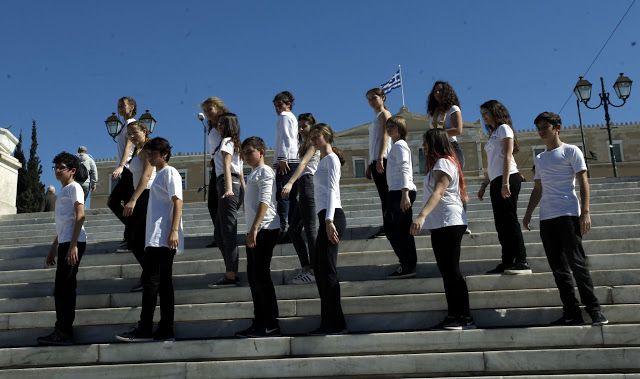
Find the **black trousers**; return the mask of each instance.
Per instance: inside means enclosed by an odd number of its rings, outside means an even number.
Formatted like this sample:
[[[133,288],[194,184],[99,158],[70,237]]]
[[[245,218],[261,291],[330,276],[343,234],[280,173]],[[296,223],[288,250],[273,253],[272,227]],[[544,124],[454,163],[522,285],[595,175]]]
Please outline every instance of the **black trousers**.
[[[326,213],[326,209],[322,209],[318,214],[319,225],[318,236],[316,242],[316,252],[315,261],[313,265],[315,272],[316,282],[321,302],[321,328],[330,331],[340,331],[346,328],[346,323],[341,305],[340,294],[340,288],[337,270],[338,244],[334,244],[328,241],[325,221]],[[346,218],[342,209],[338,208],[335,210],[333,222],[341,239],[346,228]]]
[[[210,171],[210,178],[209,182],[208,191],[207,205],[210,215],[213,224],[215,224],[215,219],[217,214],[218,204],[218,194],[216,182],[217,174],[216,176],[215,164],[212,158],[211,163],[212,167]]]
[[[595,294],[594,287],[586,260],[586,255],[583,248],[579,222],[579,218],[574,216],[564,216],[540,221],[540,233],[545,252],[563,303],[563,310],[569,314],[575,314],[580,312],[578,299],[576,299],[571,271],[578,288],[582,302],[585,306],[587,311],[600,310],[600,304]]]
[[[232,176],[232,190],[234,195],[223,199],[220,196],[225,193],[225,180],[223,174],[217,178],[218,200],[218,210],[215,222],[214,239],[223,256],[227,272],[238,272],[238,261],[239,263],[237,236],[237,213],[242,203],[244,193],[241,185],[239,177]]]
[[[276,191],[277,211],[280,221],[280,231],[286,231],[288,223],[290,226],[294,212],[297,206],[298,186],[297,181],[294,183],[288,197],[284,198],[281,195],[282,189],[287,183],[299,165],[298,163],[289,163],[290,170],[285,174],[278,174],[278,168],[273,169],[276,173]]]
[[[386,208],[386,202],[388,190],[388,186],[386,176],[387,163],[387,159],[385,157],[383,160],[383,166],[385,171],[381,174],[376,171],[377,160],[370,163],[369,167],[377,190],[381,201],[381,208],[384,215]]]
[[[453,317],[470,316],[468,289],[464,278],[461,273],[459,264],[460,260],[461,244],[462,237],[466,229],[466,225],[455,225],[431,230],[431,241],[438,268],[443,278],[445,293],[448,305],[448,315]]]
[[[139,328],[147,332],[151,332],[153,325],[153,318],[158,296],[160,296],[160,303],[161,319],[158,325],[158,330],[165,332],[172,332],[174,319],[174,306],[175,302],[172,278],[172,269],[173,261],[176,251],[165,247],[147,247],[144,254],[144,260],[142,278],[143,289],[142,298],[142,307],[139,324]]]
[[[262,229],[257,234],[255,248],[246,247],[247,257],[247,272],[248,280],[251,291],[254,308],[254,323],[257,327],[274,328],[279,324],[277,319],[279,314],[275,290],[270,274],[270,264],[275,246],[279,235],[279,229]]]
[[[509,266],[519,262],[526,262],[526,250],[520,225],[517,212],[517,205],[522,179],[520,175],[518,173],[510,175],[509,180],[511,196],[505,200],[502,196],[501,192],[503,176],[499,176],[490,182],[490,195],[494,218],[495,225],[499,240],[502,247],[502,263]]]
[[[402,196],[402,190],[398,191],[389,191],[387,194],[386,209],[384,217],[384,227],[386,236],[393,248],[395,253],[398,257],[403,270],[403,272],[415,270],[417,262],[417,256],[414,236],[410,233],[410,229],[412,222],[412,208],[410,207],[407,211],[403,212],[400,207]],[[412,205],[416,198],[416,191],[409,191],[409,198]]]
[[[149,190],[145,189],[137,200],[133,212],[133,214],[126,218],[125,231],[125,239],[130,250],[131,249],[139,264],[143,266],[144,253],[146,241],[146,223],[147,209],[149,197]]]
[[[297,181],[299,199],[290,224],[288,232],[300,261],[301,267],[309,266],[313,268],[311,264],[314,261],[317,235],[315,203],[314,196],[313,175],[308,174],[300,177]],[[302,236],[302,231],[303,227],[307,238],[307,246]]]
[[[130,199],[135,190],[133,182],[133,174],[126,168],[123,169],[120,179],[112,191],[107,201],[107,205],[118,219],[126,226],[127,222],[125,217],[123,215],[124,206]]]
[[[66,258],[70,246],[70,242],[66,242],[58,245],[54,295],[56,312],[56,322],[55,327],[72,337],[72,326],[75,319],[76,296],[77,280],[76,278],[81,259],[86,249],[86,242],[77,242],[78,254],[78,260],[76,264],[71,266],[67,263]]]

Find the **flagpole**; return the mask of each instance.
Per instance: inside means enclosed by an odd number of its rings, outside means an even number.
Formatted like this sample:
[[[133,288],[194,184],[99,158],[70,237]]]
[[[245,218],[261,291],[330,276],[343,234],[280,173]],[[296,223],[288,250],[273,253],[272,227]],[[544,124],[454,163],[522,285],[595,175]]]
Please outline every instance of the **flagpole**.
[[[405,105],[404,95],[403,84],[402,75],[401,71],[401,67],[399,64],[400,81],[402,94],[403,108]]]

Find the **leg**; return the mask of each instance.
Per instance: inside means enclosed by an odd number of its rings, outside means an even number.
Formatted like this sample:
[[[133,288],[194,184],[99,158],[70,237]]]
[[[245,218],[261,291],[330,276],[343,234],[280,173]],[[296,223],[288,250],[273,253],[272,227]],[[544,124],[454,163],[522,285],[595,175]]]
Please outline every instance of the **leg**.
[[[502,247],[502,263],[510,267],[515,263],[522,262],[526,262],[526,251],[517,212],[517,202],[521,179],[519,175],[510,175],[510,183],[515,184],[512,188],[512,197],[505,199],[501,195],[502,183],[502,176],[495,178],[490,185],[490,194],[494,217],[494,221],[499,240]]]
[[[443,279],[448,306],[448,315],[454,317],[470,317],[468,290],[465,280],[461,273],[459,265],[462,237],[466,228],[466,225],[458,225],[431,230],[431,237],[432,245],[437,264]]]
[[[278,308],[274,285],[271,279],[270,270],[270,264],[274,249],[279,233],[279,229],[266,230],[262,229],[257,235],[255,248],[247,248],[247,260],[251,262],[250,269],[248,264],[247,274],[249,279],[254,306],[254,322],[258,328],[272,329],[278,327]]]
[[[160,283],[160,270],[161,254],[158,254],[157,248],[146,248],[144,255],[144,259],[142,277],[143,290],[142,301],[142,306],[138,328],[143,332],[149,334],[152,332],[153,324],[153,316],[155,311]]]
[[[313,184],[313,175],[304,175],[297,180],[299,196],[299,200],[289,227],[289,235],[297,253],[302,267],[309,266],[315,251],[315,243],[317,233],[315,219],[315,206]],[[308,251],[302,236],[302,229],[304,228],[307,239]]]
[[[208,208],[212,222],[215,223],[216,216],[218,207],[218,194],[216,182],[216,177],[215,166],[212,161],[212,167],[210,173],[210,177],[208,189],[209,190],[208,194],[207,203]]]
[[[387,197],[386,205],[387,207],[384,218],[384,225],[386,236],[399,259],[403,273],[414,272],[417,264],[417,257],[414,236],[409,233],[412,220],[412,209],[410,208],[405,212],[401,211],[400,204],[402,196],[402,191],[389,191]],[[409,195],[411,203],[415,202],[416,195],[416,191],[411,191]]]
[[[175,304],[174,289],[172,279],[172,270],[173,262],[176,250],[171,250],[165,247],[155,248],[152,254],[158,254],[159,258],[159,281],[158,293],[160,297],[160,306],[161,318],[157,328],[161,333],[161,334],[173,336],[174,310]]]
[[[232,189],[235,195],[224,199],[219,199],[215,231],[214,235],[218,246],[222,253],[225,263],[227,273],[234,273],[234,278],[238,271],[238,257],[237,234],[237,213],[242,195],[240,182],[238,178],[232,176]],[[224,178],[222,177],[217,181],[218,193],[224,193]]]
[[[388,186],[386,176],[386,172],[381,173],[383,174],[378,173],[376,169],[376,165],[377,161],[375,161],[370,164],[370,168],[374,182],[380,198],[381,202],[381,208],[384,215],[386,208],[386,202],[388,190]],[[383,166],[386,171],[387,165],[387,161],[386,157],[383,161]]]
[[[56,328],[71,337],[72,335],[72,326],[75,319],[76,296],[77,280],[76,278],[80,262],[86,248],[86,242],[77,242],[78,252],[78,262],[73,266],[68,265],[66,258],[71,242],[67,242],[58,245],[58,257],[55,281],[55,288],[54,292],[56,312]]]
[[[132,251],[138,262],[142,267],[143,263],[145,246],[146,230],[146,222],[147,208],[149,197],[149,190],[145,189],[136,202],[132,215],[127,218],[127,225],[125,229],[125,237],[128,246]]]
[[[133,184],[133,177],[131,172],[126,168],[124,168],[119,181],[113,189],[107,201],[107,204],[114,214],[122,223],[126,225],[126,219],[123,215],[124,207],[122,203],[127,203],[134,191]]]
[[[86,206],[86,201],[88,197],[90,189],[89,184],[89,183],[85,184],[82,184],[82,187],[84,195],[84,202]]]
[[[295,182],[288,197],[284,198],[281,196],[282,188],[285,186],[295,170],[293,166],[297,167],[297,165],[290,164],[290,170],[285,174],[279,174],[276,168],[276,190],[277,212],[280,219],[280,229],[283,233],[287,228],[287,223],[292,215],[289,211],[295,209],[295,205],[297,201],[297,185]]]

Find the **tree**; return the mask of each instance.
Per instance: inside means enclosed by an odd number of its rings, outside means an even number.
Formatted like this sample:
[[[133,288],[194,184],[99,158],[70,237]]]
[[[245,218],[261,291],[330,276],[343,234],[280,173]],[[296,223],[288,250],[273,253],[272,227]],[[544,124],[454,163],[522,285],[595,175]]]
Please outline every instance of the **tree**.
[[[32,141],[29,160],[25,163],[25,157],[22,148],[22,130],[20,133],[19,143],[16,150],[15,157],[21,162],[23,166],[18,173],[18,183],[16,204],[18,209],[18,213],[23,213],[38,212],[41,204],[44,192],[44,184],[39,180],[42,173],[42,166],[37,155],[37,132],[36,121],[33,119],[32,130]]]
[[[25,206],[28,202],[27,168],[26,159],[23,152],[22,147],[22,142],[23,138],[21,129],[19,136],[19,141],[16,148],[14,156],[21,163],[21,167],[18,170],[17,191],[17,195],[16,204],[18,213],[23,213],[27,212]]]

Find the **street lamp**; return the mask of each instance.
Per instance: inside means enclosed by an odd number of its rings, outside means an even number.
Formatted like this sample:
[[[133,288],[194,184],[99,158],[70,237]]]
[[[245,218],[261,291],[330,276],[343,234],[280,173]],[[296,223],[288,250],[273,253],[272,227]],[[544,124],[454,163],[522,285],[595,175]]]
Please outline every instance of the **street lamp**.
[[[206,116],[202,113],[198,113],[198,119],[202,122],[204,129],[204,136],[203,159],[203,186],[198,189],[198,192],[204,190],[204,201],[207,202],[207,186],[206,182],[207,170],[207,155],[206,151],[207,137],[207,126],[204,121]]]
[[[109,135],[111,135],[115,143],[116,139],[116,138],[122,129],[123,125],[122,123],[116,115],[115,113],[112,113],[112,115],[108,117],[105,121],[106,127]]]
[[[150,134],[153,133],[156,124],[156,120],[153,117],[149,112],[149,110],[146,110],[144,114],[140,116],[139,121],[143,122],[146,126],[146,127]]]
[[[620,105],[616,105],[610,102],[609,97],[609,93],[605,91],[604,82],[602,76],[600,79],[601,83],[600,104],[594,107],[591,107],[587,104],[591,97],[591,90],[592,84],[588,81],[580,77],[574,88],[574,92],[580,102],[584,103],[585,106],[590,109],[596,109],[604,105],[606,126],[608,133],[610,154],[613,170],[614,177],[618,177],[617,168],[612,139],[610,118],[608,108],[609,105],[616,107],[621,107],[625,104],[627,99],[630,95],[632,81],[621,72],[613,87],[619,99],[620,99],[624,102]]]

